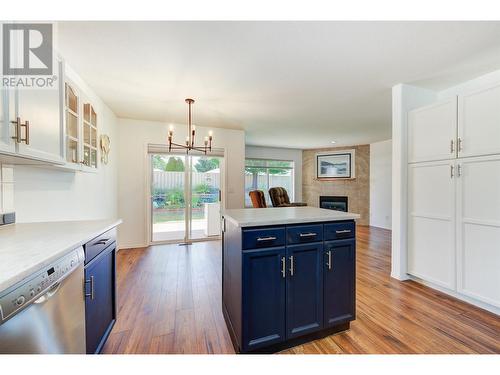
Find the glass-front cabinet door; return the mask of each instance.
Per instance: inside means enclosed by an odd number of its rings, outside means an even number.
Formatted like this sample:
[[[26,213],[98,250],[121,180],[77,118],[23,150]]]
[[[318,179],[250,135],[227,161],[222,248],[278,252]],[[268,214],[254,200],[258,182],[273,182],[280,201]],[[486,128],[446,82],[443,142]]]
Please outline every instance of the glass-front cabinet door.
[[[70,81],[67,81],[65,85],[65,154],[66,162],[86,171],[96,170],[98,153],[97,114],[93,106],[82,94],[78,87]]]
[[[80,159],[79,144],[79,122],[80,118],[79,103],[79,96],[75,88],[67,82],[65,88],[65,108],[66,130],[66,161],[69,163],[74,163],[78,164]]]
[[[93,168],[97,168],[97,115],[95,111],[93,106],[89,103],[85,103],[83,113],[84,113],[83,120],[83,164]]]

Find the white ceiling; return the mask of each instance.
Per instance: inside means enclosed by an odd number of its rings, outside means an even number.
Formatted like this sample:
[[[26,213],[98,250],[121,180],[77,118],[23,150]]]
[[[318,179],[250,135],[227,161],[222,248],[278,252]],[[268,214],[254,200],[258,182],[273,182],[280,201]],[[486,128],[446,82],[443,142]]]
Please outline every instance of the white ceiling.
[[[247,144],[296,148],[331,147],[331,140],[337,141],[337,145],[363,144],[386,139],[391,137],[391,86],[401,82],[439,89],[500,68],[500,22],[347,22],[59,22],[59,48],[67,60],[119,117],[182,123],[186,121],[185,97],[195,97],[194,123],[203,126],[245,129]]]

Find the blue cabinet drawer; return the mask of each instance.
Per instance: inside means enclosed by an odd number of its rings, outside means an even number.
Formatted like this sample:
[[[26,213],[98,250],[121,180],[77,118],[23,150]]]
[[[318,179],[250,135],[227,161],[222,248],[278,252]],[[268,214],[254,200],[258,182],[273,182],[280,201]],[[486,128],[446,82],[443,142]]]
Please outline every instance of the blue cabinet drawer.
[[[345,222],[340,222],[325,224],[324,227],[324,236],[325,240],[331,240],[351,238],[355,238],[355,223],[352,221],[347,221]]]
[[[117,232],[116,228],[113,228],[90,241],[84,245],[85,259],[85,264],[87,264],[98,255],[107,247],[114,242],[116,242]]]
[[[251,249],[269,247],[281,246],[285,244],[285,227],[272,227],[270,228],[264,228],[244,229],[242,236],[242,249]]]
[[[287,233],[287,244],[294,244],[312,242],[318,242],[323,240],[323,224],[314,224],[311,225],[288,226],[286,231]]]

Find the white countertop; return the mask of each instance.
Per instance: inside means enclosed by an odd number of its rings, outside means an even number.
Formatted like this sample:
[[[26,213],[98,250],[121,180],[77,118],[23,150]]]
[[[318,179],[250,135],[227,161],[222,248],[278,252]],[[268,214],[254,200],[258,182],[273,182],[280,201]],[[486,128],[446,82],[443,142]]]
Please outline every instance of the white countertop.
[[[239,227],[264,226],[268,225],[289,224],[332,221],[351,220],[360,218],[359,214],[312,207],[283,207],[279,208],[261,208],[231,209],[225,210],[223,215],[226,219],[230,220]]]
[[[32,223],[20,223],[0,227],[0,292],[6,289],[30,275],[48,265],[53,261],[121,223],[121,220],[101,220],[97,221],[76,221]]]

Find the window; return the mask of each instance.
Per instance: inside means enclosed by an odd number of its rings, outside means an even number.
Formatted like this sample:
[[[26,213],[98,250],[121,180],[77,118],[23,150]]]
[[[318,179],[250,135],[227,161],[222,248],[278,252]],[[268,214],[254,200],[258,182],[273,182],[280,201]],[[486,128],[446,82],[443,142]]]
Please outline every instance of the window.
[[[262,190],[265,195],[267,205],[272,206],[268,191],[272,187],[282,187],[287,190],[290,200],[294,201],[294,163],[291,161],[271,160],[261,159],[246,159],[245,164],[245,203],[246,207],[251,207],[252,204],[248,193],[253,190]]]

